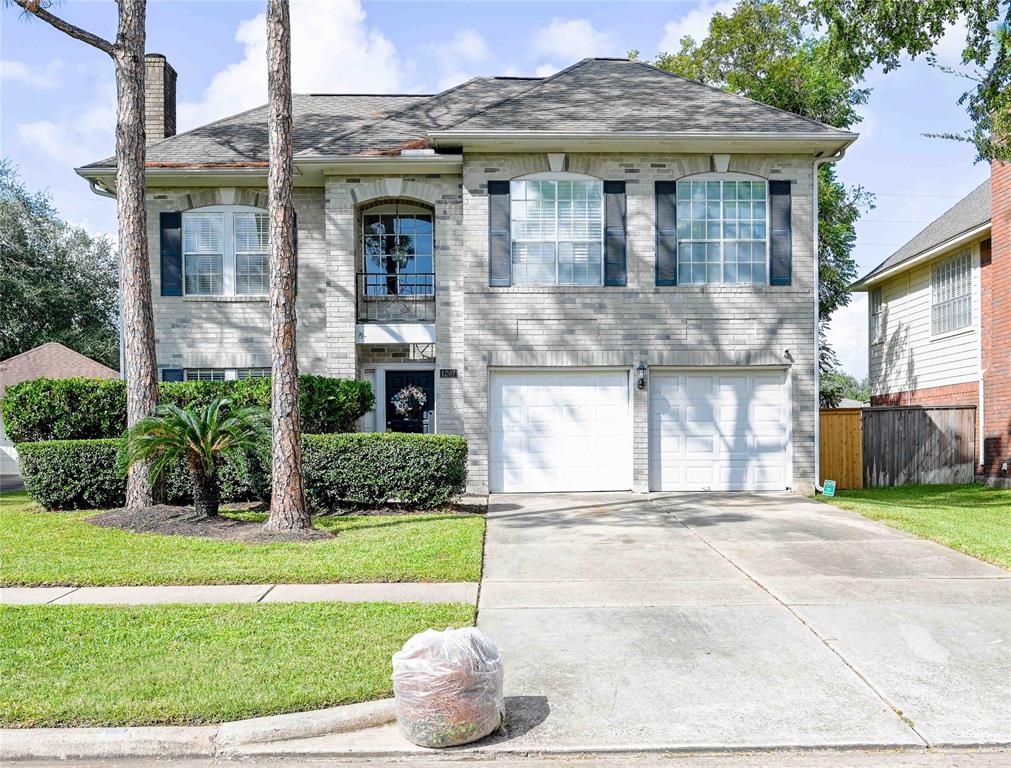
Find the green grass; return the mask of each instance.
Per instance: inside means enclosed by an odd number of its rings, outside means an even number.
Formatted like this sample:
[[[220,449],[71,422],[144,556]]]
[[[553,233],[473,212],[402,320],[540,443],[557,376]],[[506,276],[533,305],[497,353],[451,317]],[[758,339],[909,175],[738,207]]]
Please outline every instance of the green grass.
[[[18,727],[210,723],[370,700],[391,695],[391,656],[411,635],[424,629],[473,624],[474,608],[463,604],[305,603],[295,604],[112,606],[0,606],[0,727]]]
[[[305,543],[248,544],[190,537],[143,534],[93,526],[85,520],[96,512],[44,512],[23,493],[0,493],[0,586],[78,585],[85,586],[254,583],[293,583],[439,581],[479,581],[481,571],[484,519],[476,515],[443,514],[316,517],[315,525],[337,534],[334,539]]]
[[[839,491],[836,498],[818,496],[821,500],[899,529],[940,543],[962,552],[1005,568],[1011,568],[1011,490],[1000,490],[977,485],[931,485]]]

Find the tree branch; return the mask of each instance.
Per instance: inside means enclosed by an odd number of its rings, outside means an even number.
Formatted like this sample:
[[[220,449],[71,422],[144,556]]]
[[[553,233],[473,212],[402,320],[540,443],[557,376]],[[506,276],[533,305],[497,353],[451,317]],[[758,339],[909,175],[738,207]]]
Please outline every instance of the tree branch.
[[[11,0],[17,5],[22,8],[25,12],[38,18],[70,36],[103,51],[113,57],[115,49],[114,45],[103,38],[78,27],[52,14],[42,6],[41,0]]]

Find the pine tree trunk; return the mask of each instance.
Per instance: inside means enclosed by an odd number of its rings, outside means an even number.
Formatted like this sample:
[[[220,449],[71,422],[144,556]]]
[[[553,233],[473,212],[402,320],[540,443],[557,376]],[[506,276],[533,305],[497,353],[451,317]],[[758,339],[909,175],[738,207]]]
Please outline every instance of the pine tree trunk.
[[[208,475],[200,465],[191,464],[189,469],[193,488],[194,508],[197,513],[206,517],[213,517],[218,515],[220,502],[220,494],[218,480],[216,475]]]
[[[117,90],[117,116],[116,139],[117,174],[116,179],[122,325],[124,340],[124,374],[127,384],[127,423],[130,428],[139,420],[155,412],[158,394],[146,213],[144,64],[146,0],[119,0],[119,27],[114,55]],[[152,504],[153,496],[147,464],[137,464],[129,471],[126,504],[127,509],[137,509]]]
[[[268,180],[269,255],[270,259],[270,310],[272,365],[272,489],[270,515],[265,525],[267,530],[278,531],[298,530],[312,528],[306,505],[303,482],[296,340],[296,315],[295,298],[296,258],[293,246],[294,216],[292,194],[293,177],[289,8],[287,0],[268,0],[267,27],[269,165]]]

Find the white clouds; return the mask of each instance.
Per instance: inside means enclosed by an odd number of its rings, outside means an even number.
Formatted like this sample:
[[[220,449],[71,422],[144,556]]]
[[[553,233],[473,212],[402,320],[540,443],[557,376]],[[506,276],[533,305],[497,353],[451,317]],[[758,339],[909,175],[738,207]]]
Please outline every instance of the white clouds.
[[[594,28],[588,20],[554,18],[549,24],[535,32],[532,43],[532,51],[538,57],[563,66],[572,64],[584,58],[616,55],[618,51],[616,44],[610,35]],[[548,65],[542,64],[539,73]],[[556,71],[558,67],[554,67],[551,72]]]
[[[66,167],[73,167],[98,160],[114,152],[116,111],[114,83],[110,82],[96,89],[91,105],[71,110],[59,119],[22,123],[17,126],[18,136],[25,146]]]
[[[868,374],[867,317],[867,301],[865,293],[853,293],[851,302],[848,306],[838,309],[831,318],[827,336],[827,340],[839,358],[841,369],[860,380]]]
[[[43,66],[31,65],[15,60],[4,59],[0,61],[0,80],[27,86],[38,89],[52,89],[57,87],[61,84],[60,74],[63,68],[63,61],[59,59],[53,59]]]
[[[295,93],[332,92],[391,92],[401,87],[404,78],[394,45],[377,30],[367,26],[365,13],[359,0],[333,3],[298,0],[291,7],[292,43],[292,85]],[[182,102],[177,106],[180,131],[266,103],[266,41],[265,16],[260,14],[239,24],[234,38],[245,47],[243,58],[214,74],[199,102]],[[185,77],[184,65],[179,77]]]
[[[680,41],[683,37],[688,36],[699,42],[707,36],[710,21],[713,15],[718,12],[726,14],[732,11],[736,3],[734,0],[723,0],[719,2],[704,1],[677,20],[669,22],[664,26],[663,36],[658,48],[660,52],[674,53],[680,50]]]
[[[492,54],[486,39],[477,31],[470,28],[459,30],[449,41],[423,47],[426,57],[438,63],[440,72],[437,90],[441,91],[459,84],[473,77],[472,71],[475,67],[488,64]]]

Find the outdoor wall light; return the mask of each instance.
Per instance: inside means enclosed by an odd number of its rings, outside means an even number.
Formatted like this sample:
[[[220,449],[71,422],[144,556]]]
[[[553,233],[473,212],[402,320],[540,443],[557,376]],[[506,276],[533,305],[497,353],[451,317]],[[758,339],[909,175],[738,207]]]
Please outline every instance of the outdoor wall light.
[[[636,385],[639,390],[642,390],[646,388],[646,383],[647,367],[644,361],[640,361],[636,369]]]

